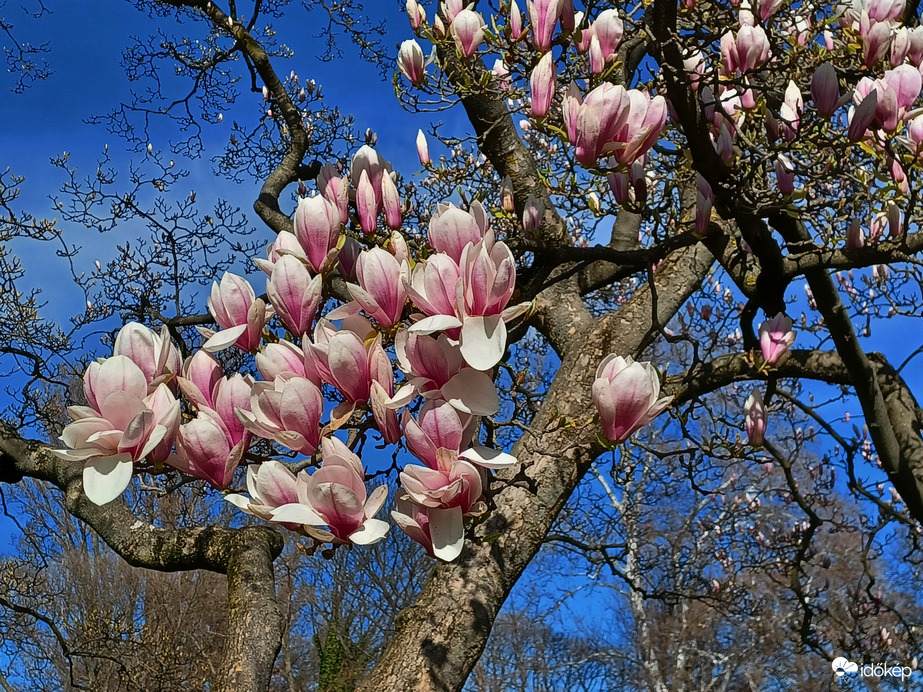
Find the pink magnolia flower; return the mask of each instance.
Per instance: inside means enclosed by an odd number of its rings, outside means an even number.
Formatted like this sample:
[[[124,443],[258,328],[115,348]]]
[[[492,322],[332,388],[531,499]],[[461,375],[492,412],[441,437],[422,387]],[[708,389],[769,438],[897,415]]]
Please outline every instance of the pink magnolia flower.
[[[535,49],[542,54],[551,50],[552,37],[563,10],[562,0],[527,0],[526,4],[532,28],[532,39]]]
[[[757,447],[761,446],[763,443],[767,420],[766,412],[763,403],[762,394],[758,388],[754,388],[753,392],[749,396],[745,403],[744,409],[745,413],[745,425],[750,445]]]
[[[397,498],[395,502],[395,508],[391,513],[391,517],[400,529],[424,548],[430,557],[452,561],[460,554],[462,545],[455,550],[454,546],[450,549],[441,541],[439,545],[439,555],[437,556],[434,540],[430,527],[434,517],[437,527],[446,522],[440,522],[441,517],[448,515],[454,517],[455,513],[450,510],[445,510],[429,508],[413,503],[406,494]]]
[[[426,166],[431,162],[426,136],[422,129],[418,131],[416,139],[416,146],[417,152],[421,165]]]
[[[271,276],[266,285],[267,295],[279,318],[292,335],[298,337],[311,331],[314,319],[322,299],[322,278],[320,274],[313,277],[303,262],[291,255],[284,255],[274,264]]]
[[[272,510],[284,505],[298,502],[296,477],[283,463],[276,460],[267,460],[260,464],[247,466],[247,491],[250,497],[234,493],[225,495],[224,499],[248,514],[267,520],[272,521]],[[285,527],[293,530],[297,529],[297,524],[290,524]]]
[[[407,465],[399,474],[402,486],[412,501],[423,506],[447,509],[456,509],[463,515],[472,511],[480,500],[483,488],[480,473],[475,467],[466,461],[456,459],[447,470],[435,469],[414,465]]]
[[[868,130],[875,119],[878,105],[879,94],[877,90],[871,90],[859,104],[853,108],[850,108],[848,116],[849,122],[847,133],[847,138],[853,142],[858,142],[864,139],[868,136]]]
[[[575,147],[575,153],[579,162],[586,167],[594,167],[600,156],[612,153],[620,165],[628,166],[647,151],[657,140],[666,121],[667,109],[665,99],[661,96],[651,98],[644,92],[604,83],[591,91],[583,100],[577,88],[570,88],[564,100],[564,120],[570,141]]]
[[[310,269],[317,274],[325,272],[331,268],[336,255],[336,247],[340,234],[340,213],[336,205],[323,196],[300,198],[295,214],[294,224],[296,237],[304,250]]]
[[[535,118],[542,118],[548,115],[555,90],[557,71],[552,55],[549,51],[541,59],[532,72],[530,78],[531,102],[531,116]]]
[[[459,410],[446,401],[430,400],[423,405],[415,421],[406,410],[404,416],[404,432],[409,450],[430,468],[447,472],[459,458],[484,468],[495,469],[510,467],[517,463],[516,458],[509,454],[472,442],[474,429],[472,416]]]
[[[388,406],[398,407],[408,404],[418,394],[428,399],[444,399],[459,411],[476,415],[494,415],[499,409],[499,399],[492,378],[486,373],[474,369],[466,365],[457,344],[451,342],[446,335],[435,336],[412,333],[407,330],[400,330],[395,337],[395,350],[399,366],[405,375],[406,382],[391,399]]]
[[[618,48],[621,42],[624,30],[624,26],[617,9],[606,9],[598,15],[591,28],[592,34],[597,40],[602,59],[606,64],[616,60]]]
[[[408,16],[412,29],[416,31],[426,20],[426,14],[424,8],[420,6],[416,0],[407,0],[405,6],[406,12]]]
[[[695,230],[697,234],[704,236],[708,231],[714,199],[713,191],[710,185],[704,177],[697,172],[696,175],[696,186],[697,190],[695,218]]]
[[[631,358],[609,354],[599,365],[592,388],[592,397],[600,416],[605,437],[616,444],[626,441],[632,434],[655,418],[669,406],[673,397],[660,397],[660,381],[657,373],[650,362],[636,362]]]
[[[902,65],[892,70],[886,70],[882,78],[874,81],[868,78],[860,80],[853,95],[853,100],[857,105],[866,100],[872,91],[878,92],[874,119],[869,126],[892,132],[897,130],[913,107],[923,87],[923,80],[918,69],[909,65]]]
[[[865,243],[865,234],[861,224],[858,219],[853,219],[847,229],[846,244],[846,249],[855,249],[864,247]]]
[[[370,369],[372,362],[371,352],[380,346],[381,336],[379,335],[366,346],[365,337],[345,326],[337,331],[327,320],[322,319],[316,328],[313,343],[306,340],[303,347],[305,355],[305,376],[317,384],[324,382],[337,388],[345,400],[345,408],[339,410],[334,416],[337,417],[351,407],[368,400],[372,381]]]
[[[181,358],[178,350],[171,340],[168,328],[164,324],[159,334],[138,322],[129,322],[121,328],[116,338],[112,355],[124,355],[137,365],[144,374],[151,392],[162,382],[170,383],[179,372],[181,367]]]
[[[385,352],[380,339],[376,339],[369,345],[368,363],[370,386],[369,398],[370,406],[376,426],[384,439],[388,444],[393,444],[399,441],[402,435],[395,408],[391,403],[395,387],[394,372],[391,360]]]
[[[523,213],[523,229],[526,234],[533,234],[539,230],[544,216],[544,206],[542,202],[534,197],[534,195],[530,194],[525,205]]]
[[[178,377],[178,382],[185,396],[198,408],[214,408],[214,400],[213,393],[219,381],[224,379],[223,369],[214,356],[204,350],[200,350],[186,360],[182,369],[182,376]]]
[[[341,225],[348,221],[348,184],[340,174],[339,168],[335,164],[327,163],[321,169],[317,178],[317,185],[323,197],[336,207],[339,212]]]
[[[424,57],[422,50],[419,45],[415,40],[411,39],[402,42],[397,59],[400,72],[414,85],[419,85],[423,80],[425,76]]]
[[[254,258],[254,263],[269,276],[274,266],[281,256],[290,254],[308,265],[309,261],[305,252],[294,233],[283,231],[276,235],[276,240],[267,246],[267,259]]]
[[[405,284],[410,277],[408,262],[399,263],[395,256],[381,248],[375,247],[360,253],[356,269],[359,285],[348,284],[348,289],[355,302],[383,328],[390,328],[400,322],[407,298]],[[330,314],[330,319],[337,319],[342,312],[338,310]]]
[[[273,440],[294,451],[307,455],[313,454],[319,444],[321,436],[320,423],[323,414],[324,402],[319,388],[308,379],[296,376],[278,377],[272,382],[255,382],[252,388],[249,411],[242,408],[236,409],[237,418],[249,432],[265,439]]]
[[[289,341],[281,340],[276,343],[267,344],[256,356],[256,367],[265,381],[272,381],[278,376],[286,373],[303,377],[307,376],[305,366],[305,358],[303,350]]]
[[[73,422],[65,427],[60,438],[68,449],[52,451],[59,458],[84,462],[83,483],[86,496],[97,505],[106,504],[124,492],[130,482],[135,462],[146,458],[157,450],[157,461],[162,460],[172,447],[180,414],[179,404],[165,384],[159,383],[149,396],[145,373],[125,355],[116,355],[90,364],[84,375],[84,392],[89,405],[68,407]]]
[[[480,14],[470,9],[464,9],[457,13],[451,22],[450,31],[462,56],[467,57],[473,56],[484,39],[484,21]]]
[[[795,180],[794,167],[790,160],[783,154],[779,154],[774,165],[776,177],[780,193],[785,196],[791,195],[794,191],[794,184]]]
[[[386,499],[388,490],[386,485],[380,486],[368,496],[364,484],[364,469],[358,457],[336,438],[326,437],[321,442],[323,457],[321,467],[310,476],[303,472],[297,476],[297,502],[282,505],[271,511],[273,521],[301,525],[306,534],[320,541],[336,543],[372,544],[384,538],[389,528],[386,522],[374,518]],[[327,531],[317,528],[327,525]]]
[[[232,346],[248,352],[255,351],[260,342],[262,331],[272,313],[263,300],[257,298],[249,282],[241,277],[226,271],[219,284],[214,282],[207,302],[209,311],[218,325],[222,327],[222,331],[217,332],[200,328],[201,333],[208,337],[202,349],[212,352],[223,350]]]
[[[352,158],[350,168],[350,179],[357,185],[363,171],[368,175],[368,179],[375,196],[375,205],[378,210],[381,203],[381,191],[382,177],[391,173],[392,169],[391,164],[369,145],[363,145]]]
[[[377,203],[381,199],[379,191],[379,199],[376,201],[376,191],[371,182],[367,171],[363,170],[360,175],[356,188],[356,196],[355,201],[361,229],[366,235],[374,233],[377,227],[377,218],[379,209]]]
[[[382,204],[385,215],[385,224],[392,230],[401,228],[402,222],[401,199],[395,182],[389,174],[382,177]]]
[[[486,214],[479,202],[472,203],[470,211],[465,211],[450,203],[440,203],[430,219],[427,234],[430,246],[438,252],[444,252],[458,264],[466,244],[475,243],[480,241],[488,229]]]
[[[464,515],[482,510],[483,504],[479,502],[482,491],[481,474],[469,463],[460,460],[455,462],[449,470],[445,471],[410,465],[401,472],[400,477],[405,493],[402,499],[420,508],[426,508],[431,512],[428,516],[429,537],[432,545],[432,553],[440,559],[451,561],[460,554],[464,543]]]
[[[767,34],[761,26],[752,26],[746,25],[741,27],[736,36],[728,30],[720,39],[721,64],[725,74],[732,75],[738,72],[744,73],[762,66],[771,58],[771,50]]]
[[[892,27],[889,21],[877,21],[870,17],[866,11],[860,15],[859,24],[859,31],[862,42],[863,59],[866,66],[871,67],[880,61],[889,51]]]
[[[780,312],[770,320],[764,321],[760,326],[759,331],[761,352],[763,359],[767,365],[775,365],[795,341],[796,334],[792,329],[792,320]]]
[[[525,32],[524,30],[522,14],[516,0],[511,0],[509,13],[510,11],[509,23],[511,39],[515,42],[519,40]]]
[[[803,108],[803,100],[800,90],[795,82],[790,80],[785,92],[783,102],[780,111],[781,130],[784,138],[789,142],[796,136],[800,123],[800,119]]]
[[[196,418],[180,427],[177,440],[178,454],[167,461],[170,465],[192,476],[205,480],[220,490],[229,486],[244,454],[249,446],[250,436],[248,432],[235,444],[231,433],[221,415],[212,409],[200,408]]]
[[[495,243],[491,232],[479,243],[466,245],[458,266],[447,256],[437,254],[425,263],[419,263],[413,272],[408,292],[413,302],[429,316],[414,324],[409,330],[414,333],[425,334],[446,330],[451,338],[457,336],[460,342],[460,351],[466,362],[476,370],[488,370],[500,361],[506,346],[506,322],[524,313],[529,304],[506,307],[515,289],[515,263],[508,247],[503,242]]]

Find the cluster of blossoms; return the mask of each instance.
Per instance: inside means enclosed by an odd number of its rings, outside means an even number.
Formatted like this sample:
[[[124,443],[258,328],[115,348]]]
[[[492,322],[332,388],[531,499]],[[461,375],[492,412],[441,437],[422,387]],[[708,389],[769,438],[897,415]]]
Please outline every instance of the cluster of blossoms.
[[[464,545],[464,517],[482,512],[483,470],[513,466],[515,458],[477,443],[477,417],[494,415],[500,405],[492,374],[507,348],[506,323],[526,313],[529,304],[511,305],[517,271],[511,249],[495,238],[485,208],[476,201],[466,210],[451,204],[440,204],[431,217],[427,236],[431,250],[426,257],[412,258],[403,236],[394,230],[385,249],[347,237],[342,230],[352,213],[365,233],[376,233],[380,219],[392,230],[401,226],[399,198],[390,165],[367,145],[352,160],[349,181],[330,165],[321,170],[319,195],[298,201],[292,232],[281,232],[257,264],[267,275],[265,297],[259,297],[247,279],[228,273],[212,286],[207,306],[219,330],[202,329],[204,346],[183,363],[165,327],[159,334],[138,323],[127,324],[118,334],[112,356],[90,364],[83,379],[87,405],[70,407],[73,422],[64,429],[59,457],[84,462],[84,489],[92,501],[103,505],[122,494],[136,471],[158,472],[166,465],[224,490],[232,484],[237,468],[246,462],[249,498],[232,493],[227,499],[247,512],[326,542],[368,544],[381,539],[389,527],[375,517],[387,497],[386,485],[366,494],[364,464],[332,432],[365,413],[387,443],[402,440],[423,465],[406,465],[394,520],[434,556],[454,560]],[[322,461],[315,471],[295,474],[280,460],[253,464],[246,454],[257,437],[309,458],[320,452]],[[230,347],[254,354],[260,380],[237,373],[228,376],[214,354]],[[335,271],[344,279],[351,299],[322,316],[324,276]],[[339,401],[325,422],[325,392]],[[288,335],[280,339],[273,328],[275,319]],[[392,347],[400,378],[386,349]]]
[[[620,203],[635,196],[634,189],[643,178],[644,156],[660,136],[667,119],[667,102],[661,95],[652,96],[646,91],[615,86],[605,81],[584,95],[575,83],[560,95],[568,141],[574,147],[577,159],[584,167],[595,168],[603,157],[611,170],[610,183]],[[558,91],[557,63],[565,57],[555,58],[552,49],[558,29],[577,53],[586,58],[590,74],[599,75],[615,62],[624,31],[624,25],[617,9],[606,9],[590,21],[574,8],[572,0],[527,0],[528,25],[516,1],[509,2],[505,31],[508,40],[515,43],[530,37],[533,48],[542,56],[529,76],[530,114],[534,119],[544,119],[550,113]],[[406,7],[412,28],[419,34],[435,42],[452,38],[462,58],[474,58],[485,41],[484,19],[461,0],[445,0],[429,25],[423,7],[415,0],[407,0]],[[413,39],[401,44],[397,59],[398,70],[415,86],[425,83],[427,61],[419,44]],[[493,70],[499,86],[509,88],[509,72],[499,58]]]

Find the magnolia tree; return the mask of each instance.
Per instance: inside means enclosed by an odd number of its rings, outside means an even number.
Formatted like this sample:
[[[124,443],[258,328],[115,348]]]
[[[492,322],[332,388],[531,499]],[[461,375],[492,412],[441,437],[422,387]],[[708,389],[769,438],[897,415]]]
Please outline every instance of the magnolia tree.
[[[192,76],[206,108],[228,74],[228,60],[241,57],[264,112],[256,131],[238,126],[218,169],[233,179],[249,168],[262,179],[254,209],[265,226],[256,244],[228,240],[244,228],[230,208],[198,225],[153,223],[165,208],[144,212],[136,192],[113,196],[104,170],[83,184],[70,172],[64,218],[104,229],[125,215],[146,220],[155,234],[152,247],[119,247],[120,259],[77,282],[99,295],[71,333],[47,333],[34,296],[16,290],[21,265],[5,251],[3,352],[22,372],[0,438],[0,480],[14,484],[29,476],[60,488],[70,511],[131,565],[165,571],[204,569],[228,575],[228,633],[213,689],[265,690],[284,634],[273,569],[286,535],[300,536],[307,553],[360,549],[402,530],[431,557],[433,568],[360,690],[460,689],[476,663],[503,603],[591,468],[627,524],[618,546],[636,623],[643,621],[643,536],[636,511],[649,466],[695,457],[688,484],[706,500],[688,511],[703,522],[693,562],[711,596],[728,592],[748,548],[723,546],[713,527],[733,532],[760,510],[759,489],[741,499],[742,477],[725,462],[750,464],[753,488],[772,475],[795,531],[746,530],[791,597],[800,642],[826,657],[873,648],[866,633],[848,640],[812,623],[826,589],[814,575],[823,555],[811,543],[816,534],[846,527],[916,539],[923,514],[923,414],[904,374],[905,363],[893,363],[868,340],[879,320],[917,318],[921,302],[916,174],[923,141],[923,116],[918,113],[923,45],[914,4],[882,0],[844,5],[656,0],[610,7],[568,0],[430,5],[409,0],[394,80],[397,96],[409,111],[461,107],[474,133],[469,143],[440,128],[416,136],[422,184],[395,170],[371,131],[357,149],[346,119],[322,105],[320,86],[277,71],[286,51],[262,25],[286,3],[246,8],[201,0],[143,2],[153,19],[175,13],[203,38],[162,44],[146,56],[175,61],[178,76]],[[149,524],[121,498],[128,487],[152,488],[178,493],[197,482],[256,520],[194,526]],[[106,354],[86,366],[59,443],[30,440],[28,427],[44,420],[69,372],[48,353],[73,352],[77,330],[116,311],[126,319]],[[193,254],[221,247],[255,268],[216,276],[204,312],[190,302]],[[150,181],[161,192],[178,182],[173,161],[162,163],[131,118],[156,113],[144,99],[102,121],[162,168]],[[60,237],[57,225],[8,212],[0,239]],[[360,10],[349,2],[329,5],[329,17],[375,58],[378,47],[357,25]],[[390,468],[397,492],[372,467],[369,439],[410,453]],[[665,448],[645,435],[646,461],[630,452],[632,437],[653,421],[676,443]],[[915,650],[917,633],[906,622],[876,633],[880,641]],[[221,121],[212,111],[197,117],[187,110],[159,109],[189,129]],[[809,432],[781,430],[795,412],[810,424]],[[808,462],[804,439],[827,451],[822,463]],[[852,429],[843,406],[861,408],[862,429]],[[855,596],[877,578],[866,563]],[[15,199],[15,180],[1,190],[7,211]],[[668,488],[690,493],[673,467]],[[849,506],[824,500],[839,492],[855,496]],[[195,133],[178,153],[197,155]],[[726,496],[734,512],[707,509]],[[806,492],[805,470],[823,488]],[[600,544],[582,544],[585,553],[606,552]],[[894,605],[879,593],[878,610]]]

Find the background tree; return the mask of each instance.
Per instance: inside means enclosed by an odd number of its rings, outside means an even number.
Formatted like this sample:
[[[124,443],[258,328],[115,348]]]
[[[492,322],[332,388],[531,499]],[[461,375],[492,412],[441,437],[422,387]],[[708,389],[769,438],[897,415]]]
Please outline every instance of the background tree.
[[[281,68],[292,52],[271,27],[291,11],[286,2],[151,1],[137,4],[161,33],[133,41],[123,57],[134,94],[95,122],[125,141],[139,163],[123,169],[107,146],[88,177],[63,154],[52,162],[65,177],[49,220],[19,208],[23,180],[8,172],[0,180],[1,352],[10,381],[0,440],[0,476],[20,502],[49,503],[26,478],[56,487],[68,513],[94,531],[63,542],[32,521],[22,561],[93,556],[80,590],[12,560],[3,604],[22,675],[34,675],[34,642],[55,640],[57,683],[103,689],[207,680],[213,689],[292,689],[312,677],[318,689],[461,689],[470,675],[474,688],[595,685],[602,675],[658,690],[811,684],[836,655],[909,662],[919,653],[916,600],[923,414],[912,392],[915,351],[870,339],[890,319],[916,328],[920,302],[917,188],[921,59],[915,4],[730,4],[657,0],[641,7],[545,0],[424,7],[411,0],[404,7],[416,37],[434,50],[403,42],[394,86],[409,111],[462,110],[472,131],[433,127],[417,141],[425,178],[383,174],[374,130],[358,136],[351,119],[326,102],[322,85]],[[316,464],[338,459],[312,473],[313,482],[339,468],[361,469],[355,483],[401,479],[405,499],[403,527],[443,560],[423,579],[418,552],[361,546],[384,531],[371,515],[346,531],[333,511],[317,527],[304,496],[270,514],[258,485],[234,503],[302,533],[301,552],[331,559],[329,576],[302,578],[276,527],[194,502],[217,497],[206,487],[244,489],[238,464],[274,480]],[[272,275],[265,298],[248,297],[244,279],[224,278],[204,313],[201,287],[252,258],[267,239],[231,202],[205,202],[186,188],[185,162],[203,154],[205,128],[226,121],[232,126],[215,168],[230,183],[258,180],[254,209],[264,227],[279,235],[262,268],[319,278],[292,309]],[[595,631],[559,634],[531,608],[500,609],[524,574],[536,580],[571,553],[610,607],[623,635],[601,645]],[[496,471],[466,467],[457,444],[441,487],[417,492],[402,457],[371,453],[381,439],[394,443],[438,405],[472,427],[475,460],[497,466],[505,448],[519,463]],[[413,402],[396,427],[402,400],[381,358],[406,360],[412,316],[424,312],[443,349],[465,372],[467,386],[452,388],[402,361],[403,381],[426,379],[431,403]],[[26,243],[56,242],[88,304],[65,328],[53,323],[13,249]],[[118,428],[118,460],[78,451],[110,437],[64,432],[71,459],[52,455],[43,441],[58,436],[65,402],[78,423],[99,410],[116,368],[141,417]],[[246,407],[288,386],[291,376],[317,379],[329,403],[301,406],[346,433],[347,449],[303,427],[297,439]],[[220,661],[183,657],[160,683],[135,657],[188,634],[160,616],[179,601],[222,637]],[[364,57],[388,66],[381,25],[355,2],[317,3],[327,32],[356,42]],[[333,339],[354,344],[349,359],[373,358],[376,374],[347,381],[314,364],[314,375],[266,366],[290,342],[325,360]],[[62,605],[98,591],[98,574],[124,570],[99,550],[99,539],[131,566],[173,574],[178,581],[127,579],[124,599],[100,593],[64,628]],[[492,267],[499,279],[482,305],[472,288],[483,274],[461,272],[452,315],[410,273],[416,275],[449,267]],[[132,228],[113,259],[88,274],[65,225],[104,231]],[[119,323],[133,321],[113,343],[120,354],[150,343],[158,356],[138,394],[122,355],[91,367],[82,391],[72,383],[97,351],[108,357]],[[10,51],[15,91],[44,75],[36,50],[18,39]],[[227,592],[227,617],[220,629],[186,593],[195,582],[205,597]],[[408,262],[391,301],[362,269]],[[228,405],[201,383],[217,373],[260,373],[267,386],[236,375],[226,381]],[[137,475],[127,502],[115,497],[108,463]],[[203,460],[192,452],[218,428],[225,451]],[[498,407],[482,405],[484,376],[502,391]],[[169,154],[153,144],[161,120],[173,128]],[[451,482],[465,500],[433,500]],[[371,332],[355,326],[356,309],[372,317]],[[245,92],[252,93],[252,114],[236,115]],[[547,540],[554,550],[526,571]],[[625,359],[663,363],[664,374]],[[652,418],[655,432],[629,436]],[[457,193],[460,207],[436,207]],[[514,634],[535,621],[529,640]]]

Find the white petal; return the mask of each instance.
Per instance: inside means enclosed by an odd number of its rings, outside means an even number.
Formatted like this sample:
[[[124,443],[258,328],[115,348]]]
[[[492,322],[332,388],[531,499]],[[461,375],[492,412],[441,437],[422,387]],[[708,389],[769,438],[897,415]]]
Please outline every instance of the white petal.
[[[241,510],[249,514],[250,512],[249,508],[251,503],[251,499],[241,494],[229,494],[223,497],[224,499],[234,505]],[[247,467],[249,472],[251,467]]]
[[[504,452],[480,445],[473,445],[467,450],[461,452],[460,457],[464,458],[481,467],[493,469],[499,469],[512,466],[517,463],[517,459],[513,456]]]
[[[317,514],[313,509],[306,505],[301,503],[289,503],[276,508],[271,511],[272,521],[283,523],[304,524],[308,525],[321,526],[325,525],[326,521]]]
[[[388,494],[388,485],[383,485],[378,487],[371,493],[366,501],[364,508],[365,517],[373,518],[380,510],[387,498]]]
[[[461,554],[464,543],[464,529],[462,509],[457,507],[450,509],[430,509],[429,514],[429,529],[433,544],[433,551],[436,557],[449,563]]]
[[[389,531],[390,527],[388,523],[384,521],[376,519],[367,519],[357,530],[347,537],[353,543],[359,545],[370,545],[383,539]]]
[[[446,401],[457,410],[474,415],[489,416],[496,414],[499,409],[499,398],[494,382],[488,374],[469,368],[463,368],[440,389],[441,394]]]
[[[397,409],[409,404],[413,401],[417,394],[416,388],[413,383],[408,383],[403,385],[395,392],[394,396],[386,400],[386,406],[390,409]]]
[[[93,458],[87,461],[83,474],[83,481],[84,491],[87,496],[94,504],[103,505],[113,500],[121,495],[130,483],[133,471],[133,465],[130,454],[118,454],[113,456]]]
[[[462,322],[457,317],[448,315],[436,315],[422,319],[409,328],[410,333],[424,334],[428,334],[439,331],[456,328],[462,326]]]
[[[203,344],[202,349],[208,352],[217,352],[228,348],[234,345],[239,338],[247,331],[248,325],[245,324],[241,325],[237,325],[228,329],[217,332],[212,336]]]
[[[506,346],[506,327],[500,315],[467,317],[462,327],[460,346],[460,351],[465,360],[469,365],[477,370],[485,371],[494,367],[502,359]]]

